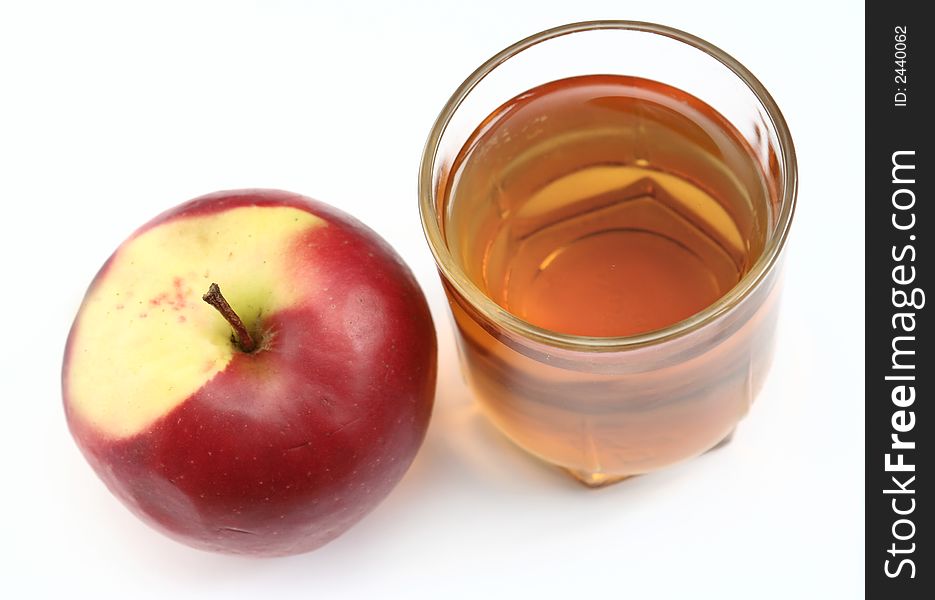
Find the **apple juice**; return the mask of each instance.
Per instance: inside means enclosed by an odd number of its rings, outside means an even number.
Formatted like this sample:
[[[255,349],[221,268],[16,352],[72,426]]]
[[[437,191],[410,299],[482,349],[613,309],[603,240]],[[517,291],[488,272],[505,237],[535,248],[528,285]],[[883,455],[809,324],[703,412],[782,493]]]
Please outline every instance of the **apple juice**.
[[[702,101],[678,89],[646,79],[613,75],[590,75],[559,80],[534,88],[502,105],[483,121],[453,160],[439,195],[442,230],[453,258],[483,294],[520,319],[545,330],[590,337],[632,336],[668,327],[707,308],[735,286],[750,269],[764,249],[774,195],[750,146],[726,119]],[[648,471],[700,443],[709,447],[727,436],[752,399],[767,368],[772,326],[757,331],[756,324],[771,319],[773,302],[764,302],[750,324],[732,332],[733,339],[712,344],[698,360],[674,367],[698,373],[692,385],[675,390],[667,381],[685,381],[685,374],[640,366],[640,359],[623,357],[619,371],[602,377],[530,359],[480,328],[457,302],[452,308],[464,336],[462,353],[472,385],[493,421],[524,448],[600,484],[606,476]]]

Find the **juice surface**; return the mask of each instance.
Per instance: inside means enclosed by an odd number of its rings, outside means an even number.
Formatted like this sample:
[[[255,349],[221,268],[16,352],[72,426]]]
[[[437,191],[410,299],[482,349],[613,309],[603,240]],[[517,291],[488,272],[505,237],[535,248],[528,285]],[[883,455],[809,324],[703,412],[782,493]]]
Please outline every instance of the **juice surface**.
[[[591,75],[560,80],[537,87],[505,103],[482,123],[453,162],[442,219],[445,237],[455,259],[486,295],[520,318],[543,328],[569,334],[610,337],[632,335],[666,327],[704,309],[730,290],[749,269],[763,249],[768,213],[768,191],[750,148],[736,130],[710,106],[675,88],[638,77]]]

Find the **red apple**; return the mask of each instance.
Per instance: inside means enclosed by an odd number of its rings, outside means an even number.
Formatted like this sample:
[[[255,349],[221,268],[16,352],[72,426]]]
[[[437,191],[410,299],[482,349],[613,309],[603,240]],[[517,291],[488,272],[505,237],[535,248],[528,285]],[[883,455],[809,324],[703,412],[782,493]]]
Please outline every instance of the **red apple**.
[[[177,540],[207,550],[258,555],[285,555],[313,550],[341,534],[377,505],[401,479],[422,442],[432,408],[436,371],[436,343],[433,324],[422,292],[405,264],[376,233],[333,207],[282,191],[249,190],[214,193],[173,208],[144,225],[117,249],[92,282],[70,332],[63,365],[63,396],[68,425],[82,452],[109,489],[146,522]],[[230,307],[227,316],[201,299],[215,281]],[[205,299],[225,310],[224,302],[214,291]]]

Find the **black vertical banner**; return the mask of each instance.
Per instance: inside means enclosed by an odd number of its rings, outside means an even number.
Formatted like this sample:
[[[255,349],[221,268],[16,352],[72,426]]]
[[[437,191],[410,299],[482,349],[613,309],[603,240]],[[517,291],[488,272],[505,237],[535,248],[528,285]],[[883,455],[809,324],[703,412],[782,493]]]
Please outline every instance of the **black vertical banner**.
[[[930,530],[931,498],[919,490],[932,487],[932,475],[924,464],[930,464],[935,450],[930,404],[935,400],[935,363],[930,349],[934,333],[928,296],[933,279],[932,238],[935,233],[932,188],[932,114],[935,109],[929,80],[935,72],[931,41],[935,33],[935,22],[922,14],[930,5],[924,2],[871,1],[866,8],[866,173],[866,401],[866,597],[893,599],[933,597],[921,591],[935,589],[935,565],[928,563],[935,538]]]

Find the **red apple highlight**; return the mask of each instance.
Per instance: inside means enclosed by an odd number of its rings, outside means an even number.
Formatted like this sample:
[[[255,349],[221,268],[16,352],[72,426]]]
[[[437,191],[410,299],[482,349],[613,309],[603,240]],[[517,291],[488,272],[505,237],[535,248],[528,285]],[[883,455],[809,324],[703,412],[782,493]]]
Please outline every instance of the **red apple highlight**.
[[[377,505],[401,479],[422,442],[432,409],[436,372],[436,341],[432,320],[422,292],[405,264],[377,234],[337,209],[289,192],[245,189],[203,196],[170,210],[143,226],[118,248],[92,282],[69,334],[63,366],[63,396],[68,425],[82,452],[109,489],[143,520],[177,540],[205,550],[258,555],[285,555],[313,550],[341,534]]]

